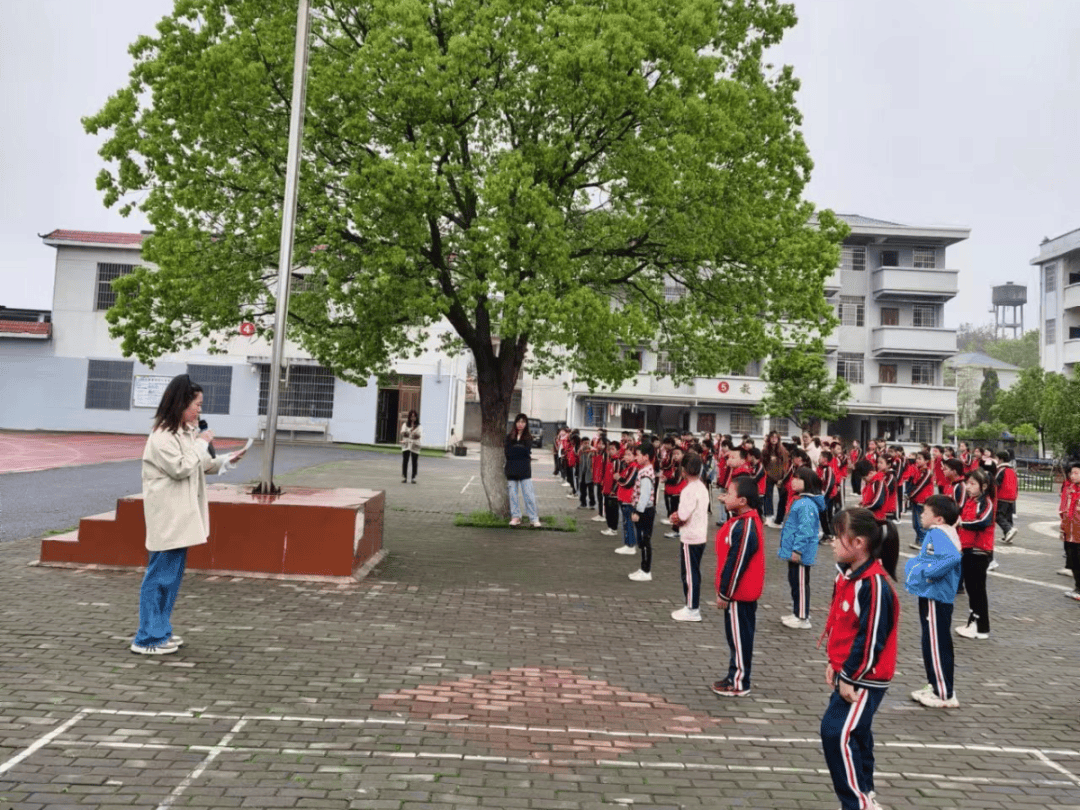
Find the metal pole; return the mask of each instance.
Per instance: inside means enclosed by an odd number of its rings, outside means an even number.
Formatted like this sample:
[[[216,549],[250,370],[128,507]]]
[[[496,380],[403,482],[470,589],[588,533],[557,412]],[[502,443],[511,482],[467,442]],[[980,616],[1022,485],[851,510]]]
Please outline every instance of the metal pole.
[[[276,443],[276,432],[279,404],[279,388],[283,359],[288,310],[299,174],[305,105],[310,22],[308,0],[299,0],[296,33],[292,100],[285,190],[283,202],[274,332],[269,384],[266,436],[258,493],[272,494],[280,490],[273,485],[273,467]]]

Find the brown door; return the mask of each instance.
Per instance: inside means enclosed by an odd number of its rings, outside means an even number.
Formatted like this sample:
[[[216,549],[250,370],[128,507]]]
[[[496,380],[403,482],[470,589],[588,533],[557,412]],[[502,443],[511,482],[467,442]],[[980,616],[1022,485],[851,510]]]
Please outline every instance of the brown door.
[[[899,326],[899,308],[881,308],[881,326]]]

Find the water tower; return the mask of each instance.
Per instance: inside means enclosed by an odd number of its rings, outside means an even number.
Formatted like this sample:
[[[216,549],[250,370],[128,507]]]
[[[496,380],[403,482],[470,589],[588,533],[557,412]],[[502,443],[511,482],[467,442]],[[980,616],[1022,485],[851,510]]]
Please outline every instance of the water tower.
[[[1016,339],[1023,335],[1023,307],[1027,300],[1026,286],[1015,285],[1012,281],[1003,285],[993,286],[992,291],[992,300],[995,317],[995,336],[999,338],[1009,337]],[[1008,330],[1013,330],[1011,335],[1006,334]]]

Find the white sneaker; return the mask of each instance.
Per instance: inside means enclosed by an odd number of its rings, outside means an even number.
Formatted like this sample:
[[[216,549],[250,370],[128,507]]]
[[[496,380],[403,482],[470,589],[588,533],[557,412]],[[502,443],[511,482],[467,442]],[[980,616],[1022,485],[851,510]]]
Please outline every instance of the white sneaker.
[[[797,619],[793,613],[789,613],[784,615],[780,617],[780,621],[787,626],[788,623]]]
[[[671,520],[667,518],[662,518],[659,522],[664,525],[671,525]]]
[[[561,485],[564,487],[568,487],[570,486],[569,482],[565,481],[563,481]]]
[[[614,536],[618,533],[616,531],[609,528],[606,528],[600,531],[601,534],[607,536]]]
[[[615,549],[615,553],[619,554],[628,555],[634,555],[638,553],[636,546],[626,546],[625,544]]]
[[[666,532],[664,535],[665,538],[677,538],[680,536],[679,533],[680,532],[673,531],[669,532]]]
[[[1061,576],[1072,577],[1073,573],[1071,569],[1067,568],[1061,568],[1056,573]]]
[[[682,622],[698,622],[702,621],[700,610],[693,610],[687,607],[683,607],[671,613],[672,619]]]
[[[566,497],[570,499],[577,499],[578,496],[574,493],[568,493]]]
[[[645,572],[640,569],[628,575],[629,580],[647,582],[652,581],[652,576],[651,572]]]
[[[542,528],[543,525],[541,521],[537,520],[531,522],[531,526],[534,528]]]
[[[594,522],[603,522],[607,519],[603,516],[598,514],[590,519]]]
[[[989,563],[987,570],[992,571],[999,568],[999,562],[995,559]]]
[[[792,615],[789,620],[786,616],[782,621],[784,625],[792,629],[811,629],[811,624],[809,619],[800,619]]]
[[[139,645],[133,642],[130,646],[130,652],[145,655],[160,655],[173,654],[179,651],[179,646],[170,640],[157,645]]]
[[[1080,601],[1080,592],[1074,590],[1072,591],[1068,591],[1064,593],[1065,597],[1076,601]]]
[[[974,621],[970,623],[962,626],[955,627],[955,633],[962,637],[975,640],[984,640],[989,638],[989,633],[982,633],[977,631],[977,625]]]
[[[920,688],[910,693],[910,696],[913,701],[922,702],[919,696],[925,693],[933,693],[933,685],[927,684]]]
[[[1013,527],[1006,533],[1002,541],[1007,544],[1011,544],[1018,532],[1017,528]]]
[[[514,527],[520,525],[521,523],[521,519],[519,518],[512,518],[509,523],[509,527]]]
[[[958,708],[960,704],[956,696],[946,699],[941,698],[931,688],[912,693],[913,699],[925,706],[932,708]]]

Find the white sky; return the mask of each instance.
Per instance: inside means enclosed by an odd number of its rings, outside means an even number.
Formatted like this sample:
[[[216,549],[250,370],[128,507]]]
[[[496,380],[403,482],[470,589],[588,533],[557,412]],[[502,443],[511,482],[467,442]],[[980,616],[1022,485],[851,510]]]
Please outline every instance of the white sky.
[[[972,228],[971,239],[949,250],[948,266],[960,270],[960,294],[946,308],[947,324],[991,322],[989,286],[1010,281],[1029,286],[1028,328],[1037,326],[1037,280],[1028,263],[1042,239],[1080,227],[1080,210],[1070,201],[1080,187],[1078,79],[1080,75],[1080,1],[1049,0],[795,0],[800,21],[773,55],[774,61],[793,65],[803,84],[799,97],[804,133],[816,165],[808,195],[818,206],[913,225],[952,225]],[[79,118],[96,111],[126,81],[131,62],[126,47],[172,9],[171,0],[9,0],[0,32],[0,191],[0,305],[50,309],[55,252],[36,236],[56,228],[135,231],[147,226],[136,214],[126,220],[103,206],[94,180],[102,165],[96,153],[100,142],[84,133]]]

